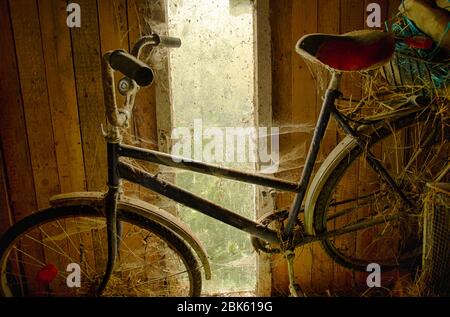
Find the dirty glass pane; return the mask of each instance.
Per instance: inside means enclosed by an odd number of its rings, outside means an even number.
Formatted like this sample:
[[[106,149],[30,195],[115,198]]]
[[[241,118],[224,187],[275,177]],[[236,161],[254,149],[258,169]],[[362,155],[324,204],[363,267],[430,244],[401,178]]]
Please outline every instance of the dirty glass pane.
[[[182,38],[182,48],[171,51],[170,61],[171,89],[173,109],[173,128],[178,134],[172,137],[172,144],[185,145],[184,149],[189,149],[191,153],[174,153],[218,165],[253,171],[255,166],[249,154],[252,150],[250,145],[251,133],[245,134],[245,128],[254,127],[254,49],[253,26],[253,2],[249,0],[168,0],[169,34]],[[212,282],[205,282],[204,291],[207,294],[233,292],[254,292],[256,282],[255,255],[251,247],[248,235],[200,214],[187,208],[180,207],[179,216],[188,223],[205,245],[211,260],[213,272]],[[187,172],[178,172],[176,176],[177,184],[206,198],[248,217],[253,219],[255,214],[255,190],[253,186]],[[242,151],[237,148],[238,141],[227,134],[231,131],[238,132],[242,140],[248,141],[240,144]]]

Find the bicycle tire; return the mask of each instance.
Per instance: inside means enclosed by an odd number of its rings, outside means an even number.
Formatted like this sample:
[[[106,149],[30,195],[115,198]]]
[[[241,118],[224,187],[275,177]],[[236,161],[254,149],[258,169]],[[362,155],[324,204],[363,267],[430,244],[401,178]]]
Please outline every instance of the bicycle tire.
[[[341,156],[335,159],[339,161],[329,165],[333,166],[332,171],[324,182],[320,187],[316,202],[313,207],[314,213],[308,218],[312,219],[312,226],[315,234],[325,234],[328,230],[328,217],[327,215],[333,194],[337,191],[337,187],[349,169],[357,160],[365,155],[365,153],[354,140],[347,143],[344,149],[341,149]],[[409,115],[384,125],[371,132],[368,143],[369,149],[403,129],[413,127],[425,121],[428,117],[427,112],[423,112],[417,115]],[[327,238],[321,241],[321,245],[328,256],[341,266],[357,271],[366,271],[369,264],[374,262],[377,263],[374,259],[370,260],[368,259],[362,260],[348,255],[339,250],[332,240],[332,238]],[[378,263],[383,271],[401,268],[411,268],[420,258],[421,254],[416,252],[419,248],[406,254],[404,258],[393,258],[382,263]],[[445,142],[448,143],[449,136],[445,130]],[[311,222],[308,227],[311,228]],[[436,146],[433,142],[432,146]]]
[[[0,241],[0,291],[2,296],[13,296],[17,294],[17,286],[15,292],[11,289],[10,285],[7,284],[12,282],[11,274],[8,269],[12,272],[9,256],[13,249],[19,251],[15,254],[16,260],[18,258],[17,254],[22,254],[17,248],[13,248],[18,239],[27,235],[30,236],[35,233],[31,233],[34,229],[56,224],[62,227],[61,223],[64,221],[64,229],[61,229],[62,232],[68,230],[69,221],[79,218],[84,218],[94,223],[93,229],[87,229],[80,224],[81,232],[78,232],[76,234],[80,235],[87,234],[82,231],[90,231],[93,236],[96,230],[96,235],[102,235],[105,228],[97,223],[105,221],[102,211],[90,206],[64,206],[64,207],[51,208],[37,212],[21,220],[7,231]],[[189,290],[181,295],[166,294],[161,296],[191,296],[192,297],[201,296],[202,276],[201,276],[200,266],[191,249],[180,237],[161,224],[132,211],[118,210],[118,219],[127,226],[130,232],[132,230],[134,231],[130,233],[130,239],[135,239],[142,232],[145,232],[148,246],[152,246],[147,239],[158,239],[165,243],[163,251],[155,251],[153,257],[160,256],[157,252],[163,252],[163,257],[168,257],[162,260],[167,267],[176,264],[168,263],[171,258],[169,256],[173,253],[175,258],[174,263],[184,266],[185,271],[178,274],[186,273],[189,281]],[[131,289],[132,282],[130,280],[133,277],[131,273],[127,275],[122,272],[127,272],[125,266],[117,268],[116,264],[115,272],[120,269],[120,272],[116,273],[129,279],[126,282],[120,281],[115,277],[115,285],[108,286],[104,293],[105,296],[155,296],[151,294],[143,293],[141,290]],[[50,252],[58,251],[54,241],[61,242],[61,235],[55,235],[54,240],[49,238],[52,248],[47,248],[47,257]],[[172,277],[178,278],[177,275],[169,275],[163,279],[153,279],[153,281],[161,281],[166,286],[172,283],[175,284],[179,281],[172,282]],[[95,296],[93,293],[82,293],[78,289],[68,290],[69,296]],[[121,244],[123,249],[129,248],[127,244],[125,248],[125,239],[128,239],[126,235],[122,235]],[[135,273],[136,276],[151,274],[147,272],[147,263],[142,272]],[[149,289],[149,282],[140,284],[142,289]],[[124,256],[125,260],[131,255],[137,257],[131,249],[128,254]],[[69,237],[72,232],[66,233],[68,240],[67,243],[74,241]],[[84,236],[82,241],[80,237],[80,245],[84,243],[89,238]],[[57,282],[53,281],[43,289],[48,289]],[[18,266],[29,266],[27,263],[22,264],[17,260]],[[100,270],[104,270],[104,262],[99,265]],[[80,258],[84,257],[80,248]],[[55,288],[60,288],[61,280]],[[46,247],[43,242],[37,244]],[[94,292],[95,287],[88,288]],[[27,280],[33,276],[26,276]],[[19,240],[23,246],[25,243]],[[93,247],[93,251],[99,251]],[[45,249],[43,258],[46,256]],[[62,296],[60,294],[55,294],[56,296]],[[125,291],[126,287],[131,288]],[[142,247],[147,250],[147,246]],[[36,281],[31,282],[36,285]],[[28,240],[35,242],[30,238]],[[161,285],[161,282],[158,282],[158,285]],[[23,292],[23,286],[20,286]],[[98,261],[96,257],[94,261]],[[137,250],[142,253],[142,250]],[[88,256],[84,255],[86,259]],[[20,294],[22,296],[27,294]],[[53,294],[46,294],[48,296]],[[80,231],[78,227],[76,229]],[[49,237],[48,234],[45,237]]]

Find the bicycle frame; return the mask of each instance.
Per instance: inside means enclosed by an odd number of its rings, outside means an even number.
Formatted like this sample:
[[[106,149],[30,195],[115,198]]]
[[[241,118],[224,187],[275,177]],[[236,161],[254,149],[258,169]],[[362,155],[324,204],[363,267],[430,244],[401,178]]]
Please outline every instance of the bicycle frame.
[[[108,153],[110,168],[115,173],[111,176],[112,184],[116,183],[116,179],[121,178],[143,186],[166,197],[252,235],[272,243],[280,242],[277,232],[269,229],[253,221],[215,204],[176,186],[168,183],[146,172],[119,161],[118,157],[126,157],[146,161],[157,164],[215,176],[290,192],[297,193],[297,198],[292,207],[289,219],[295,221],[300,211],[301,202],[306,191],[306,187],[312,174],[317,155],[330,118],[331,111],[334,107],[334,102],[340,93],[335,90],[329,90],[323,108],[323,112],[320,117],[316,128],[301,180],[299,184],[268,177],[238,171],[189,160],[156,151],[145,150],[134,147],[112,143],[108,144]],[[286,237],[292,233],[293,226],[288,226],[289,230],[285,232]]]
[[[265,176],[257,175],[215,166],[208,164],[178,157],[160,152],[142,149],[113,142],[108,142],[108,148],[109,194],[106,199],[107,213],[111,214],[114,210],[120,179],[124,179],[147,188],[177,202],[266,241],[279,244],[280,240],[278,233],[265,227],[258,223],[191,193],[175,185],[166,182],[142,170],[120,161],[120,157],[132,158],[162,165],[201,173],[267,187],[284,191],[292,192],[297,194],[289,216],[289,221],[284,236],[289,237],[292,233],[294,223],[300,213],[301,205],[317,156],[324,135],[332,112],[334,108],[334,103],[340,93],[337,89],[339,85],[340,74],[336,74],[328,90],[315,131],[300,183],[295,183]]]
[[[114,142],[108,142],[108,151],[109,191],[106,197],[106,206],[107,214],[115,214],[115,207],[121,178],[133,183],[138,184],[170,199],[218,220],[256,237],[271,243],[279,243],[292,238],[295,223],[301,210],[301,208],[320,148],[322,140],[332,115],[346,133],[354,137],[360,147],[365,148],[365,143],[342,116],[335,107],[335,100],[341,96],[339,89],[341,74],[336,72],[333,76],[326,94],[308,153],[299,184],[274,178],[220,167],[156,151],[147,150]],[[157,175],[153,175],[141,169],[120,161],[119,157],[126,157],[166,166],[262,186],[297,194],[289,211],[288,220],[282,235],[254,221],[200,197],[175,185],[159,179]],[[354,225],[344,230],[336,230],[328,232],[325,236],[321,235],[308,237],[302,236],[290,241],[294,246],[344,234],[381,223],[387,219],[383,219]],[[400,197],[404,195],[395,182],[385,169],[369,152],[366,156],[367,162],[399,193]]]

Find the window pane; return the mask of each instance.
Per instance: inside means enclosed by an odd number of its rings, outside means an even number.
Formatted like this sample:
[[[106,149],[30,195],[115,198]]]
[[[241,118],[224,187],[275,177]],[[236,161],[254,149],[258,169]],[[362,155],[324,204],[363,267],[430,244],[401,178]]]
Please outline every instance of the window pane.
[[[236,152],[233,160],[226,161],[227,153],[230,158],[233,151],[237,152],[236,145],[226,144],[226,128],[245,128],[254,126],[254,49],[253,26],[253,5],[251,0],[169,0],[169,31],[171,35],[180,37],[183,43],[181,49],[171,50],[170,62],[174,128],[186,128],[191,134],[189,146],[192,150],[190,157],[220,165],[254,171],[254,164],[251,160],[247,151],[244,160],[238,161]],[[211,258],[214,279],[203,288],[206,293],[245,291],[254,291],[256,281],[255,258],[248,235],[189,209],[180,207],[179,216],[188,223],[204,243]],[[250,218],[255,218],[255,190],[253,186],[192,173],[180,172],[176,177],[177,184],[219,204]],[[209,128],[216,128],[223,132],[222,147],[213,146],[212,157],[206,157],[202,151],[211,146],[212,139],[203,133],[201,138],[200,154],[198,144],[194,144],[194,135]],[[222,150],[224,155],[214,155]]]

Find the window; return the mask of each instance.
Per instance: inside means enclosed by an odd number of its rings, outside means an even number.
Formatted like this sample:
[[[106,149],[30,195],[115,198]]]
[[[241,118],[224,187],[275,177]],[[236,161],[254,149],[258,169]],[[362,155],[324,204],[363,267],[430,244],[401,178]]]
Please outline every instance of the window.
[[[254,85],[255,51],[253,1],[249,0],[168,0],[168,20],[169,34],[182,38],[182,48],[170,51],[170,86],[172,102],[172,123],[173,131],[189,132],[188,138],[173,138],[171,143],[189,142],[190,153],[178,153],[183,155],[220,165],[251,171],[255,171],[255,164],[250,158],[250,143],[248,143],[246,155],[239,157],[236,148],[237,143],[226,137],[231,129],[255,127],[255,89]],[[253,251],[248,235],[197,212],[184,207],[179,207],[179,216],[188,223],[206,247],[210,257],[213,276],[211,281],[206,282],[203,289],[205,294],[248,292],[254,292],[256,283],[256,255]],[[178,185],[247,217],[255,218],[256,200],[256,190],[254,186],[188,172],[177,172],[175,180]]]

